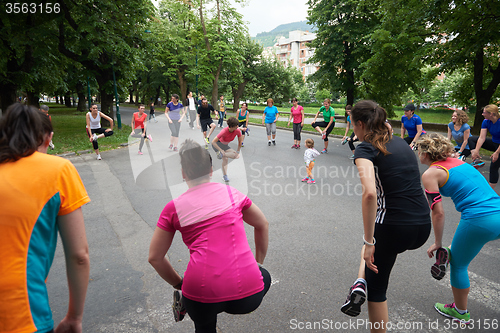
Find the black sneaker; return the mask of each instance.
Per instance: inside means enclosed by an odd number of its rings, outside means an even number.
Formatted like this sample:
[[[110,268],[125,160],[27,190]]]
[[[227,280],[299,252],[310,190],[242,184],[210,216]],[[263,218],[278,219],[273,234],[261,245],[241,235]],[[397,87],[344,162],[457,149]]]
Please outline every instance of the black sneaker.
[[[358,281],[353,285],[351,287],[347,298],[341,309],[342,312],[350,316],[354,317],[359,315],[361,311],[361,305],[365,302],[366,298],[366,285],[363,283]]]
[[[271,141],[268,141],[268,146],[271,146]]]
[[[274,146],[276,145],[276,141],[274,139],[272,142]]]
[[[431,274],[435,279],[440,280],[444,277],[446,273],[446,269],[449,263],[450,257],[450,252],[448,248],[446,248],[440,247],[436,252],[436,263],[432,265],[431,270]]]
[[[182,321],[185,316],[186,312],[185,306],[184,305],[182,301],[182,295],[180,291],[178,290],[174,290],[173,297],[173,302],[172,306],[174,317],[175,322],[177,322]]]

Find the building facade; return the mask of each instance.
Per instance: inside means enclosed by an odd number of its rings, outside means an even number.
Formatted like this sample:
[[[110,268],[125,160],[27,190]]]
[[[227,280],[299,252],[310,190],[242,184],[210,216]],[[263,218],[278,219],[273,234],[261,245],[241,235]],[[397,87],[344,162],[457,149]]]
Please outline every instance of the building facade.
[[[319,68],[317,64],[309,64],[305,63],[314,55],[314,49],[306,47],[306,43],[310,42],[316,38],[316,34],[305,31],[296,30],[289,32],[289,38],[281,37],[275,46],[276,50],[276,54],[279,60],[285,67],[292,66],[296,67],[302,73],[304,80],[310,75],[316,72]]]

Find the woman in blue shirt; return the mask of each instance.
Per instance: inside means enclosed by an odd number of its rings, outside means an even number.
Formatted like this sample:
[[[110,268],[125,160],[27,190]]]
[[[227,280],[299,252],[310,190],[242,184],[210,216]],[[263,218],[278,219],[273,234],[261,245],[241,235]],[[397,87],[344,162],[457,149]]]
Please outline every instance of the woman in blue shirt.
[[[441,135],[433,133],[420,139],[418,143],[419,156],[421,163],[430,166],[422,175],[422,180],[430,206],[435,238],[435,242],[427,249],[427,254],[431,259],[436,254],[436,262],[431,269],[432,276],[439,280],[444,277],[448,263],[450,264],[450,280],[453,294],[454,302],[450,304],[435,303],[434,307],[441,314],[456,321],[467,324],[470,322],[470,314],[467,310],[470,287],[470,283],[467,270],[470,263],[476,256],[487,242],[500,238],[500,198],[490,187],[482,175],[468,164],[451,157],[454,150],[452,144]],[[445,217],[441,195],[451,197],[457,210],[461,213],[461,219],[455,232],[450,248],[442,248]]]
[[[477,136],[473,136],[469,137],[468,142],[471,152],[471,156],[473,161],[472,165],[477,168],[484,166],[484,162],[481,159],[479,154],[480,148],[486,149],[494,152],[491,156],[490,172],[489,181],[491,187],[495,188],[499,178],[500,158],[499,160],[500,146],[500,122],[498,121],[500,117],[497,105],[491,104],[484,107],[482,114],[485,119],[483,120],[479,137]],[[487,132],[491,134],[493,138],[486,138]]]
[[[449,140],[454,139],[457,145],[455,147],[455,151],[457,151],[459,156],[457,157],[461,160],[465,160],[465,158],[471,154],[468,144],[468,139],[470,135],[470,127],[467,123],[469,119],[467,113],[461,110],[453,112],[452,116],[451,121],[448,125],[448,134],[447,136]]]
[[[414,104],[410,102],[404,109],[404,114],[401,119],[401,137],[409,144],[412,150],[416,143],[416,142],[421,135],[427,133],[423,129],[422,122],[421,118],[417,115],[414,114],[415,108]],[[408,137],[404,138],[406,130],[408,133]]]
[[[272,144],[276,146],[275,136],[276,138],[276,122],[278,119],[279,114],[278,110],[276,106],[274,106],[274,102],[272,98],[267,99],[267,106],[264,111],[262,121],[262,125],[265,125],[266,127],[268,142],[268,146],[271,146],[271,134],[272,136]]]

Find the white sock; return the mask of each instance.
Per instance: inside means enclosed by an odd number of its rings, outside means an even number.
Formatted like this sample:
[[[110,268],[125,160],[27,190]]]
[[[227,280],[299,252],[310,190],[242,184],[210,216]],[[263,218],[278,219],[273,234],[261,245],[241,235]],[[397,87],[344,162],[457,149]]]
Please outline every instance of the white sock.
[[[462,315],[468,312],[466,311],[468,310],[461,310],[456,307],[456,305],[454,306],[458,313]]]
[[[355,284],[358,282],[360,282],[364,284],[366,287],[367,283],[366,280],[362,278],[358,278],[354,283]]]

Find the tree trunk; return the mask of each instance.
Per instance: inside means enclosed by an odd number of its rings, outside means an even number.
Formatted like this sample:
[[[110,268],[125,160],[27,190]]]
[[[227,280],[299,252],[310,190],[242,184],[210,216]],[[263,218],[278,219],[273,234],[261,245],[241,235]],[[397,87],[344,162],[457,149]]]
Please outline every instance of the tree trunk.
[[[26,104],[29,105],[36,106],[34,107],[39,108],[39,98],[37,94],[35,92],[31,91],[26,91],[27,99],[27,100]]]
[[[180,94],[180,102],[184,103],[185,98],[186,100],[187,92],[187,81],[185,77],[185,70],[184,68],[180,69],[178,67],[177,71],[177,75],[179,80]]]
[[[489,104],[500,82],[500,64],[497,64],[497,68],[488,67],[493,76],[486,89],[483,89],[484,83],[484,49],[482,48],[477,51],[474,61],[474,86],[476,97],[476,112],[473,127],[471,131],[474,135],[479,135],[483,119],[482,114],[482,109]]]
[[[8,107],[18,101],[17,99],[16,92],[16,86],[12,84],[4,84],[0,85],[0,100],[2,112],[2,115],[6,111]]]
[[[75,87],[78,98],[78,102],[77,109],[78,111],[82,112],[86,111],[86,103],[85,88],[82,82],[77,82]]]
[[[248,80],[244,80],[244,81],[240,83],[236,89],[233,88],[232,91],[234,100],[233,107],[233,112],[235,112],[238,110],[240,102],[240,100],[242,96],[247,83],[248,83]]]
[[[66,93],[64,96],[64,103],[66,107],[71,108],[72,106],[71,101],[71,97],[69,93]]]
[[[218,82],[222,67],[223,59],[221,58],[219,62],[219,65],[215,74],[214,75],[213,85],[212,94],[212,105],[215,107],[219,99],[218,96]]]

